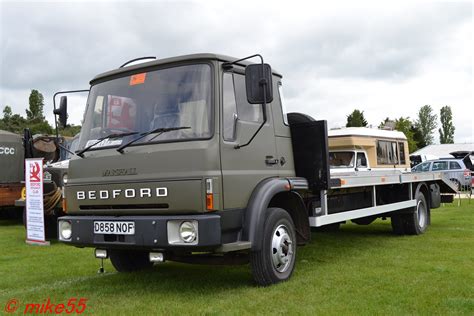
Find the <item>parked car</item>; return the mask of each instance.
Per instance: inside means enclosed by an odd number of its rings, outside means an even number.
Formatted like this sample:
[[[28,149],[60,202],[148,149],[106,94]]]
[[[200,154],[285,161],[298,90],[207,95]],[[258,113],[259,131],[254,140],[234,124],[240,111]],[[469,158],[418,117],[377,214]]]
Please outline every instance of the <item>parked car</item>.
[[[454,158],[450,159],[442,159],[427,161],[417,165],[412,168],[412,172],[425,172],[434,171],[446,173],[450,180],[455,183],[457,190],[471,190],[472,183],[473,180],[471,174],[473,167],[468,155],[462,159],[458,159]]]

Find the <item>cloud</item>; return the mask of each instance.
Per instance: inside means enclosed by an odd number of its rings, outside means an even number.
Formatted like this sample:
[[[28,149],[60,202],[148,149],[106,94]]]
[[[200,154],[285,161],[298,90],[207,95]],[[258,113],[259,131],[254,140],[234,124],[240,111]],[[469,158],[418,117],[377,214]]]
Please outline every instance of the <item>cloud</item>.
[[[58,90],[87,88],[89,80],[97,74],[117,67],[128,59],[149,55],[163,57],[200,52],[215,52],[239,57],[259,52],[284,76],[285,94],[289,110],[306,112],[320,119],[327,119],[331,127],[345,125],[345,118],[355,107],[364,110],[369,122],[376,125],[386,117],[415,116],[418,108],[425,104],[431,104],[437,111],[445,104],[452,105],[456,128],[455,141],[474,141],[472,118],[464,114],[473,105],[472,84],[472,8],[469,2],[423,2],[387,4],[369,3],[322,5],[295,4],[276,2],[270,7],[253,3],[236,4],[216,2],[84,2],[0,2],[0,49],[1,53],[0,76],[0,105],[10,104],[15,112],[24,113],[29,89],[39,89],[45,96],[46,103],[45,112],[52,122],[52,95]],[[75,99],[74,113],[69,115],[74,123],[80,123],[85,98]]]

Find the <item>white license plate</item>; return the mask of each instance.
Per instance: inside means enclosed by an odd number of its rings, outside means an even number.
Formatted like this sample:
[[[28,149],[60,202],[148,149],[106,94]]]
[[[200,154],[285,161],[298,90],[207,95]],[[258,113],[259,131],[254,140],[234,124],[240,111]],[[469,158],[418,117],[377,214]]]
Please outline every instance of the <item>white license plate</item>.
[[[135,235],[135,223],[127,221],[94,221],[94,234],[105,234],[126,235]]]

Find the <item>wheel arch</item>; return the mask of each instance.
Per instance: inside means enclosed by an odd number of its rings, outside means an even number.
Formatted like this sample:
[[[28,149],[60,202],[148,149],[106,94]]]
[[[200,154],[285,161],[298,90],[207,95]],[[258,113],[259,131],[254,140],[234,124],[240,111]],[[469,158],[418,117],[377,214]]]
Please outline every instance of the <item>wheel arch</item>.
[[[300,194],[294,191],[288,191],[286,192],[281,192],[276,194],[271,200],[268,207],[277,207],[283,209],[289,213],[292,219],[295,226],[296,235],[297,239],[297,244],[301,245],[305,244],[310,241],[311,237],[311,232],[309,224],[309,218],[307,209]]]
[[[429,186],[424,182],[418,184],[414,195],[413,198],[417,198],[416,197],[420,191],[423,195],[424,195],[429,207],[430,207],[431,203],[431,196]]]
[[[305,225],[304,217],[306,217],[308,236],[310,236],[309,224],[309,220],[304,203],[301,196],[296,192],[291,190],[291,185],[289,180],[285,178],[267,178],[259,183],[253,191],[245,212],[242,240],[247,240],[251,242],[251,251],[259,251],[262,247],[262,239],[264,225],[266,216],[265,214],[268,207],[278,207],[286,210],[290,215],[295,225],[298,237],[298,242],[300,242],[299,232]]]
[[[431,216],[430,215],[432,202],[431,191],[427,183],[423,182],[418,184],[416,189],[414,198],[416,199],[416,197],[420,191],[423,194],[427,203],[428,220],[428,224],[431,224],[431,219],[430,221]],[[416,206],[415,209],[416,211]]]

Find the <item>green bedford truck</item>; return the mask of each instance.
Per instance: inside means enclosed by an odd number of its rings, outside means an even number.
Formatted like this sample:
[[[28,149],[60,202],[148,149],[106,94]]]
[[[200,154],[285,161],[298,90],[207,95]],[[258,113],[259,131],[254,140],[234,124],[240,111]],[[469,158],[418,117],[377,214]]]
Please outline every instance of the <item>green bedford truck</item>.
[[[65,194],[67,215],[58,219],[59,240],[67,244],[78,247],[94,247],[96,258],[109,258],[117,271],[133,271],[151,267],[155,263],[167,260],[195,263],[249,263],[256,283],[260,285],[268,285],[288,279],[294,271],[298,246],[311,241],[311,227],[335,226],[350,220],[365,225],[379,217],[391,219],[395,234],[423,234],[430,222],[430,209],[440,206],[441,192],[454,193],[453,189],[440,173],[409,174],[398,171],[369,172],[359,175],[330,177],[328,160],[327,124],[300,113],[286,113],[282,75],[274,70],[258,55],[240,59],[214,54],[197,54],[144,62],[133,65],[126,64],[119,68],[96,76],[92,81],[76,156],[70,160]],[[56,111],[64,125],[67,118],[67,98]],[[251,57],[261,59],[256,63],[248,63]]]

